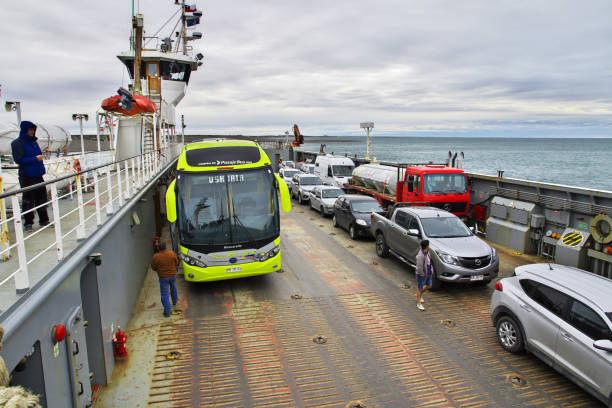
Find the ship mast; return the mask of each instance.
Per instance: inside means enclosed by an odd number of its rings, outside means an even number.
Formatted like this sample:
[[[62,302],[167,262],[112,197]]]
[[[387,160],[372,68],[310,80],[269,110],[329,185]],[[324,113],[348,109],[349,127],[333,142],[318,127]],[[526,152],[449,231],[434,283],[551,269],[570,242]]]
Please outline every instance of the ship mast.
[[[132,21],[134,33],[132,37],[133,38],[134,60],[134,73],[133,92],[139,94],[141,93],[141,72],[140,74],[141,67],[142,45],[143,23],[143,16],[140,14],[132,17]]]
[[[183,42],[183,54],[187,56],[187,51],[186,30],[186,25],[185,4],[185,0],[182,0],[181,9],[181,20],[182,24],[181,33],[181,38]]]

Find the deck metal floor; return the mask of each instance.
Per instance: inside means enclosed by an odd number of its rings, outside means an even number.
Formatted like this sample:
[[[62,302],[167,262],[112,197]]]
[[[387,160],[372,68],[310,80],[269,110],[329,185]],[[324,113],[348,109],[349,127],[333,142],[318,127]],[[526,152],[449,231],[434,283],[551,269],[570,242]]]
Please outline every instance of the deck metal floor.
[[[163,318],[156,278],[150,270],[128,331],[130,356],[116,365],[111,384],[103,390],[96,403],[97,407],[110,407],[122,403],[130,406],[229,407],[599,407],[599,403],[568,380],[529,354],[514,355],[506,352],[497,344],[488,309],[492,286],[446,285],[441,291],[425,293],[425,312],[416,309],[414,271],[394,258],[383,259],[376,257],[373,240],[351,241],[346,232],[332,227],[330,219],[296,204],[293,212],[282,217],[283,272],[252,278],[204,284],[187,284],[182,277],[178,279],[183,315]],[[536,261],[535,257],[514,254],[500,247],[503,277],[511,274],[515,266]],[[166,355],[175,350],[179,358],[168,360]],[[320,336],[326,340],[322,345],[312,340]]]

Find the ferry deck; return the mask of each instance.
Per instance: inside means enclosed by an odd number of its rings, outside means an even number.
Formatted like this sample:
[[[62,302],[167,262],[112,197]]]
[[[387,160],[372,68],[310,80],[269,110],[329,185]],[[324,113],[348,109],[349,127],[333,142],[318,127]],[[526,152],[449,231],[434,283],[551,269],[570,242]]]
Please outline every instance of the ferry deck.
[[[333,228],[331,220],[295,202],[293,211],[281,218],[283,272],[251,278],[201,284],[188,283],[179,275],[178,281],[180,314],[165,318],[162,314],[157,277],[152,270],[148,271],[127,331],[129,356],[115,365],[111,381],[95,398],[95,407],[132,406],[189,407],[599,407],[599,402],[532,355],[507,353],[498,345],[489,315],[489,300],[494,285],[446,285],[439,291],[424,294],[426,311],[416,309],[415,290],[416,283],[413,269],[395,258],[382,259],[376,256],[373,239],[352,241],[344,230]],[[510,276],[517,265],[546,261],[534,255],[520,255],[496,245],[501,261],[500,277]]]

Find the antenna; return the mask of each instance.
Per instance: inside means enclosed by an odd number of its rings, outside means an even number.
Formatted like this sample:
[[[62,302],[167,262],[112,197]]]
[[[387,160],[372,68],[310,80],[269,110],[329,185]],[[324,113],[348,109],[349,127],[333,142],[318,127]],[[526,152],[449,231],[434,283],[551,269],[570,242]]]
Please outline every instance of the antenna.
[[[549,270],[554,270],[551,264],[549,263],[548,262]]]

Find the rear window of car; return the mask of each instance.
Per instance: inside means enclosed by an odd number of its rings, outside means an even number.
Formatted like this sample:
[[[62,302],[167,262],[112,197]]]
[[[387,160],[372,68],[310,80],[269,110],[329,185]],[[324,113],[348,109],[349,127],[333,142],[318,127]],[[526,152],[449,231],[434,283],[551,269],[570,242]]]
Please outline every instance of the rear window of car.
[[[561,292],[543,284],[539,284],[536,288],[532,290],[531,294],[527,294],[542,306],[558,316],[562,316],[565,307],[570,297]]]

